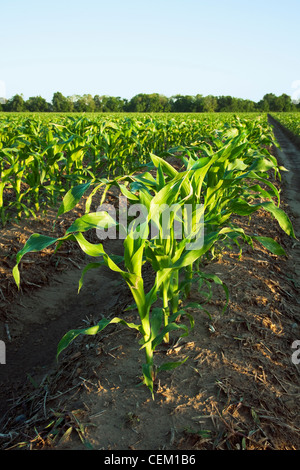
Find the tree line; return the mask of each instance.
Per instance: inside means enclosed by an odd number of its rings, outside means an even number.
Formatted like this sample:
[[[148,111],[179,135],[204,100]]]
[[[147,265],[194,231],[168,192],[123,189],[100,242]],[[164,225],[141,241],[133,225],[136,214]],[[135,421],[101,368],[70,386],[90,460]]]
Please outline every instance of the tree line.
[[[25,101],[22,95],[16,94],[4,103],[0,104],[0,111],[13,112],[63,112],[67,113],[74,112],[130,112],[151,113],[168,112],[181,113],[186,112],[190,113],[207,112],[267,112],[271,111],[278,112],[283,112],[300,111],[300,102],[296,103],[292,101],[291,97],[286,94],[278,96],[272,93],[265,94],[263,99],[258,102],[246,99],[237,98],[230,96],[215,96],[211,95],[205,96],[198,94],[195,96],[178,94],[169,98],[159,93],[146,94],[142,93],[136,95],[129,100],[118,97],[103,95],[97,95],[93,96],[90,94],[66,96],[59,92],[55,92],[51,102],[40,96],[31,97]]]

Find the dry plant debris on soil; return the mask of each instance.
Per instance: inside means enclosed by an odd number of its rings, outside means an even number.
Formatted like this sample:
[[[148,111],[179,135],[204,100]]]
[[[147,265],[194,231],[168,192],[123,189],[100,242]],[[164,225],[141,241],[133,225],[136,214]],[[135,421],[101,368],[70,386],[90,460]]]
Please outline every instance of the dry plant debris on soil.
[[[12,277],[13,257],[33,231],[53,236],[52,228],[56,213],[50,211],[46,215],[10,224],[0,233],[0,315],[2,337],[7,339],[8,357],[14,358],[15,369],[8,372],[9,364],[1,367],[1,413],[0,444],[2,449],[19,449],[190,450],[240,450],[291,450],[300,448],[299,392],[300,368],[291,361],[293,342],[300,338],[299,323],[300,303],[299,294],[299,278],[295,269],[294,248],[300,242],[289,239],[269,214],[258,212],[251,217],[251,232],[272,237],[284,247],[288,257],[278,257],[267,252],[261,245],[254,250],[244,245],[241,257],[236,249],[228,248],[205,266],[205,271],[217,274],[230,288],[230,301],[226,314],[220,315],[225,302],[224,291],[214,285],[212,298],[204,305],[207,312],[192,310],[196,326],[187,337],[179,339],[173,336],[170,344],[162,344],[156,352],[157,363],[167,355],[175,361],[189,358],[181,367],[161,374],[155,385],[155,398],[154,402],[147,388],[139,385],[141,380],[136,365],[142,362],[142,352],[137,350],[135,332],[124,327],[110,325],[102,335],[79,338],[71,344],[57,364],[54,359],[57,344],[63,334],[71,328],[85,326],[98,321],[103,316],[122,315],[128,321],[135,321],[135,312],[124,310],[131,301],[130,292],[119,284],[118,277],[105,271],[90,274],[80,295],[76,293],[81,269],[86,263],[81,252],[73,244],[54,255],[52,250],[26,257],[22,264],[22,289],[18,293]],[[75,215],[74,211],[56,224],[56,235],[64,232]],[[288,188],[282,183],[282,205],[296,228],[297,220],[286,203],[285,192]],[[205,301],[194,285],[190,300]],[[238,223],[248,232],[248,219],[237,218]],[[77,217],[82,208],[77,206]],[[111,194],[112,201],[118,195]]]

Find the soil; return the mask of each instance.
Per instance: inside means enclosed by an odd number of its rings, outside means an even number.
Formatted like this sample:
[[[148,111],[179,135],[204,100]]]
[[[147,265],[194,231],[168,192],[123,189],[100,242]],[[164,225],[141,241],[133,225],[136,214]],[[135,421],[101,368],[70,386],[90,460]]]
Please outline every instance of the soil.
[[[230,298],[227,310],[222,314],[225,298],[223,288],[212,286],[213,294],[203,307],[208,311],[190,308],[196,324],[187,337],[171,336],[170,344],[161,344],[155,354],[156,364],[165,362],[165,356],[174,361],[188,360],[182,365],[170,371],[161,372],[156,380],[154,401],[146,386],[140,386],[143,352],[138,349],[138,338],[134,331],[119,325],[110,325],[99,335],[78,337],[62,354],[57,362],[55,356],[58,342],[68,330],[94,324],[104,317],[120,316],[128,321],[136,321],[136,312],[125,308],[133,302],[129,291],[118,275],[105,268],[89,271],[79,295],[77,290],[82,268],[89,261],[74,244],[64,244],[56,254],[50,248],[41,253],[27,255],[21,265],[21,290],[17,290],[12,277],[15,254],[33,232],[59,236],[83,210],[83,204],[58,220],[53,231],[56,210],[33,219],[12,222],[0,232],[0,338],[6,343],[6,364],[0,367],[1,388],[0,393],[0,444],[2,449],[107,450],[240,450],[300,450],[300,422],[298,412],[300,404],[300,367],[292,359],[294,341],[300,340],[300,265],[300,242],[287,236],[270,214],[258,211],[251,218],[250,224],[243,217],[234,220],[249,233],[271,236],[285,248],[286,256],[273,256],[260,245],[244,246],[241,257],[236,247],[227,248],[201,267],[205,272],[217,274],[229,287]],[[276,124],[272,122],[281,149],[273,149],[278,159],[290,172],[282,172],[282,182],[274,183],[282,189],[281,206],[290,216],[298,239],[300,232],[299,150]],[[205,298],[195,283],[189,301],[204,302]],[[122,248],[119,240],[104,242],[107,251],[116,252]],[[150,285],[154,274],[149,270],[144,273]],[[113,201],[117,194],[111,193]]]

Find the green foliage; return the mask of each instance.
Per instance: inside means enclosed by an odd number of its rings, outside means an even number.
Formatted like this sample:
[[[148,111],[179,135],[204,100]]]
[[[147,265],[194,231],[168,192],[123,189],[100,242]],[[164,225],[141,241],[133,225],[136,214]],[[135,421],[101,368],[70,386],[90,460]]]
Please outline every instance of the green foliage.
[[[52,108],[53,112],[57,113],[60,112],[72,112],[74,109],[73,104],[71,100],[63,96],[61,92],[57,92],[53,94],[52,103]]]
[[[33,112],[46,112],[50,111],[50,107],[46,100],[42,97],[41,96],[37,96],[35,97],[31,97],[26,101],[25,105],[27,110]]]
[[[219,116],[214,119],[211,114],[200,115],[185,115],[177,114],[141,115],[137,116],[132,114],[92,115],[41,114],[37,113],[30,116],[26,114],[2,114],[0,121],[0,214],[2,225],[5,225],[10,218],[34,215],[39,211],[56,205],[62,194],[70,187],[90,181],[97,181],[101,183],[103,177],[113,177],[134,171],[149,161],[151,153],[160,154],[168,148],[179,146],[183,143],[191,143],[208,139],[217,127],[230,126],[230,122],[234,119],[233,115]],[[56,96],[56,105],[61,97]],[[4,197],[9,192],[10,198]]]
[[[286,128],[292,133],[299,138],[300,136],[300,114],[294,112],[292,113],[287,112],[281,113],[283,112],[277,113],[272,113],[272,116],[276,119]]]
[[[285,94],[277,96],[272,93],[266,94],[260,102],[255,102],[249,99],[245,99],[229,96],[216,96],[210,95],[204,96],[200,94],[194,95],[183,95],[179,94],[169,97],[163,95],[158,93],[140,93],[134,96],[129,100],[118,97],[103,95],[98,95],[92,96],[91,94],[63,96],[61,92],[54,92],[51,104],[47,103],[45,99],[39,96],[35,97],[31,97],[25,101],[22,96],[16,95],[10,99],[7,103],[2,105],[2,110],[10,112],[22,112],[26,111],[37,112],[81,112],[122,113],[126,112],[143,113],[196,113],[219,112],[267,112],[271,111],[278,112],[287,112],[299,110],[299,105],[293,103],[291,97]]]
[[[11,142],[18,144],[10,148],[2,147],[2,154],[10,164],[3,166],[3,180],[14,175],[14,187],[18,188],[21,177],[36,154],[47,155],[47,163],[54,166],[56,178],[61,181],[61,163],[68,178],[64,182],[72,183],[58,210],[58,216],[70,211],[89,190],[90,195],[86,203],[86,213],[74,221],[62,237],[54,238],[33,233],[17,256],[13,274],[16,284],[20,286],[19,266],[23,257],[31,252],[40,251],[52,245],[61,246],[65,241],[77,243],[85,254],[98,259],[84,268],[79,284],[80,291],[86,273],[103,265],[120,275],[130,289],[139,320],[130,324],[120,317],[102,318],[96,326],[68,331],[58,344],[57,356],[79,335],[93,335],[99,333],[110,324],[120,323],[137,331],[140,337],[139,344],[146,356],[142,367],[143,381],[153,396],[156,377],[159,372],[173,369],[187,360],[156,365],[154,352],[161,343],[170,341],[170,334],[176,333],[186,337],[190,329],[182,319],[188,319],[190,328],[195,326],[195,318],[189,314],[187,301],[192,283],[197,280],[200,289],[215,283],[223,288],[226,300],[224,311],[229,299],[229,289],[216,275],[203,273],[200,268],[203,259],[212,256],[216,247],[222,248],[225,243],[237,244],[258,242],[276,255],[285,255],[284,250],[276,241],[266,236],[249,235],[233,223],[231,215],[249,216],[258,209],[269,211],[286,234],[295,237],[292,225],[288,217],[280,207],[279,192],[268,179],[271,171],[278,177],[280,169],[275,158],[267,150],[273,137],[265,116],[260,119],[242,119],[233,115],[216,119],[199,121],[192,117],[162,120],[157,118],[90,120],[84,117],[56,123],[54,128],[46,126],[48,131],[43,138],[47,145],[42,152],[26,154],[24,166],[19,166],[19,158],[32,142],[26,132],[21,137],[8,133]],[[105,211],[95,213],[90,211],[91,202],[97,191],[104,188],[103,201],[107,190],[116,185],[132,204],[142,204],[147,211],[143,221],[135,219],[123,227]],[[91,244],[85,236],[86,231],[116,226],[125,233],[122,256],[108,255],[102,243]],[[91,148],[94,156],[103,151],[107,162],[106,171],[110,173],[97,178],[97,165],[83,166],[83,157]],[[185,217],[187,204],[190,209],[189,229],[177,236],[175,222]],[[145,288],[142,268],[146,262],[150,264],[155,275],[152,287]],[[30,135],[41,139],[42,123],[25,122],[25,131],[30,128]],[[172,157],[180,163],[179,170],[166,161],[166,157]],[[166,224],[164,224],[164,210],[172,207]],[[21,194],[16,190],[18,205],[22,202]],[[72,127],[74,131],[70,136],[64,133]],[[206,311],[203,305],[199,305],[199,311]]]
[[[8,100],[6,104],[2,107],[4,111],[15,112],[21,112],[25,111],[25,102],[22,96],[17,94],[18,95],[14,95],[10,100]]]

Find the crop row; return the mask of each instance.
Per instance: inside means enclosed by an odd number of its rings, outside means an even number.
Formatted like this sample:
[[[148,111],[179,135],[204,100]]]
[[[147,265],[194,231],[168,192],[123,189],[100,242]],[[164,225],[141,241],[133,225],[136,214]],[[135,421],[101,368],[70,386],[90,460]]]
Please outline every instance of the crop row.
[[[108,177],[128,173],[147,163],[151,152],[158,154],[173,146],[184,145],[210,140],[213,147],[217,141],[213,138],[218,135],[218,128],[227,127],[235,116],[231,115],[215,118],[208,114],[199,119],[192,115],[180,116],[158,116],[106,115],[70,116],[62,114],[34,114],[29,117],[25,114],[6,115],[2,114],[0,118],[0,220],[4,226],[10,218],[33,215],[43,209],[56,205],[66,190],[77,184],[103,177]]]
[[[142,367],[143,381],[153,395],[157,376],[161,371],[172,369],[186,361],[155,363],[155,350],[163,342],[169,343],[171,334],[188,335],[196,320],[190,313],[189,296],[192,284],[196,278],[199,286],[218,284],[222,286],[228,303],[229,293],[228,288],[217,276],[203,271],[202,261],[213,256],[215,249],[247,243],[253,246],[253,241],[258,242],[276,255],[285,255],[284,249],[274,240],[267,236],[250,235],[233,223],[232,215],[250,217],[256,210],[268,211],[278,222],[283,231],[291,237],[295,236],[289,218],[280,207],[280,193],[270,179],[270,174],[279,179],[281,168],[268,149],[273,143],[273,136],[264,116],[261,121],[256,118],[246,119],[230,116],[230,122],[223,117],[222,121],[201,121],[190,118],[171,121],[152,118],[134,121],[130,119],[93,123],[85,118],[74,122],[80,132],[88,127],[90,131],[85,134],[87,140],[96,134],[93,126],[102,125],[100,136],[110,136],[111,152],[120,163],[121,174],[116,168],[104,177],[94,176],[68,189],[58,211],[58,217],[73,209],[87,191],[90,193],[86,203],[86,213],[72,223],[63,236],[57,238],[36,234],[31,235],[22,249],[17,255],[13,273],[16,284],[20,286],[20,263],[23,257],[33,251],[40,251],[53,245],[59,248],[66,241],[78,244],[85,254],[95,259],[84,268],[79,284],[79,290],[84,282],[84,275],[91,269],[96,269],[104,265],[120,275],[131,291],[136,317],[135,322],[127,323],[123,317],[103,318],[95,325],[67,332],[58,345],[58,355],[79,335],[93,335],[101,332],[107,325],[120,323],[135,330],[140,335],[139,346],[145,353],[145,360]],[[113,218],[107,209],[90,213],[91,200],[101,188],[107,190],[113,186],[117,187],[122,195],[126,197],[132,210],[126,222]],[[94,229],[104,231],[111,228],[124,240],[122,256],[107,253],[102,243],[90,243],[87,232]],[[147,262],[155,273],[153,284],[149,289],[144,281],[143,267]],[[131,136],[138,154],[129,166],[129,148]],[[186,221],[187,207],[190,211],[188,229],[184,228],[178,237],[178,222]],[[181,170],[177,169],[168,162],[168,157],[177,158],[181,165]],[[135,208],[144,209],[143,218],[134,218]],[[191,305],[199,311],[205,311],[205,306],[199,303]],[[144,165],[142,171],[134,172],[136,162]],[[121,124],[124,132],[130,129],[127,136],[121,134]],[[163,223],[165,211],[168,215],[167,224]],[[123,142],[126,149],[120,154]]]
[[[297,113],[274,113],[273,111],[272,116],[276,119],[285,127],[290,131],[296,136],[300,137],[300,115]]]

